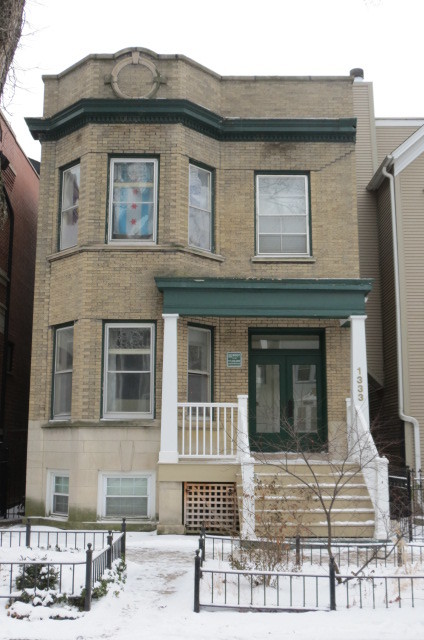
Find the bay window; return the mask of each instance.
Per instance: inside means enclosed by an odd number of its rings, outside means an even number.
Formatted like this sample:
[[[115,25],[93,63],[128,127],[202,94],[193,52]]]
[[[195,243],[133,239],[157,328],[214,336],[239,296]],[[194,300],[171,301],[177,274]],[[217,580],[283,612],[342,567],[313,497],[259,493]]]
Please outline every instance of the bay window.
[[[54,376],[53,383],[53,419],[69,419],[71,415],[72,387],[73,357],[73,326],[60,327],[56,329],[55,336]]]
[[[105,327],[104,384],[103,405],[103,417],[108,418],[152,418],[154,409],[154,324],[130,323],[122,324],[108,323]]]
[[[113,158],[110,163],[109,233],[109,242],[132,243],[143,243],[152,244],[156,242],[157,213],[157,166],[159,162],[155,159],[133,158]]]
[[[189,233],[188,241],[190,246],[210,251],[212,251],[212,172],[194,164],[189,164],[189,224],[188,222]]]
[[[60,217],[60,232],[59,249],[62,250],[76,245],[78,233],[79,201],[80,181],[80,165],[76,164],[62,171],[61,176],[61,194]]]

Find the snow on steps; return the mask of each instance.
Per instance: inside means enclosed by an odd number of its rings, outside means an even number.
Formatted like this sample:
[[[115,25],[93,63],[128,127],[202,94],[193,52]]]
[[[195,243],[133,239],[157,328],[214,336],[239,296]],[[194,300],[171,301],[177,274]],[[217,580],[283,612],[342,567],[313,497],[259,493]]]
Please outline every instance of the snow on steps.
[[[305,537],[327,535],[327,522],[319,498],[314,491],[319,486],[318,490],[327,508],[334,497],[331,517],[332,535],[338,537],[374,537],[374,510],[361,470],[354,465],[327,463],[320,461],[308,464],[298,459],[281,463],[274,459],[260,464],[255,464],[255,535],[259,537],[282,535],[289,537],[298,534]],[[238,490],[239,501],[243,493],[239,477]],[[283,470],[287,464],[287,471]]]

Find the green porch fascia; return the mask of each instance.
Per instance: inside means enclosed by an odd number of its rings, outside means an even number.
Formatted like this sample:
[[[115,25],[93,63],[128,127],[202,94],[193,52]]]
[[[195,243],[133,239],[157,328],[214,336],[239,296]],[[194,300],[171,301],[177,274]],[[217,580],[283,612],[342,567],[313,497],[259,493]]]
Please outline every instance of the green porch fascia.
[[[258,279],[201,278],[155,277],[158,290],[163,293],[163,313],[186,316],[245,317],[327,318],[345,319],[352,315],[366,315],[366,298],[372,287],[372,279],[284,279],[278,280]]]
[[[188,100],[182,99],[92,99],[80,100],[48,118],[25,118],[33,138],[43,141],[59,139],[91,123],[98,124],[138,123],[147,124],[181,124],[217,140],[234,141],[285,141],[308,142],[356,142],[356,118],[304,118],[296,119],[224,117]]]

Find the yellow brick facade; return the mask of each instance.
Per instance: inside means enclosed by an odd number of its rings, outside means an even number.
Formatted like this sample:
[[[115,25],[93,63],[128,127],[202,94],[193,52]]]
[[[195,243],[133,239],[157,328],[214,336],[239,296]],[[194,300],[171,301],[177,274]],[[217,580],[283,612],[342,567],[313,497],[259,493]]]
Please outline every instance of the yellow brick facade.
[[[154,276],[256,279],[359,279],[354,142],[219,140],[179,123],[91,123],[43,143],[37,256],[28,459],[27,514],[42,516],[48,511],[48,473],[52,470],[69,471],[69,520],[94,521],[99,515],[100,472],[146,472],[157,485],[161,421],[163,338],[162,297],[155,283]],[[157,99],[187,99],[227,118],[349,118],[353,114],[351,78],[222,78],[182,56],[162,56],[142,51],[167,81],[158,88]],[[325,334],[326,392],[329,433],[347,420],[345,400],[350,394],[350,331],[335,318],[205,317],[181,317],[178,321],[178,399],[182,402],[187,400],[187,327],[190,322],[213,328],[214,402],[237,402],[237,394],[248,394],[249,328],[322,330]],[[152,322],[155,326],[154,419],[102,421],[104,321]],[[310,188],[310,221],[312,250],[310,257],[286,259],[258,258],[255,254],[255,172],[308,172]],[[125,246],[107,243],[110,157],[153,157],[159,160],[157,242],[154,246]],[[115,99],[107,79],[116,64],[128,51],[111,56],[91,56],[58,76],[45,78],[45,117],[50,117],[84,98]],[[188,247],[188,179],[190,161],[204,164],[214,170],[214,253]],[[51,419],[55,328],[68,323],[74,324],[71,420],[61,423]],[[58,252],[61,168],[79,160],[81,173],[77,246]],[[154,522],[159,511],[161,521],[177,525],[182,513],[179,506],[168,518],[169,495],[181,496],[181,485],[170,480],[152,494],[158,496],[150,520]],[[145,68],[127,66],[120,80],[126,91],[134,93],[145,80]],[[226,352],[241,352],[242,368],[230,369],[226,366]],[[206,462],[203,468],[205,480],[218,480],[217,470],[209,471]],[[227,468],[225,479],[235,478],[236,470]]]

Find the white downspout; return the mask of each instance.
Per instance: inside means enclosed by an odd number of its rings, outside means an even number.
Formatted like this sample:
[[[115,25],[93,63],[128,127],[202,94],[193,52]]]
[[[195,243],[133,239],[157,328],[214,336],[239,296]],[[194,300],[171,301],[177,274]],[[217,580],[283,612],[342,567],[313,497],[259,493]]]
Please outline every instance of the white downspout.
[[[399,263],[398,254],[398,242],[396,218],[396,211],[394,181],[394,176],[386,170],[386,166],[382,166],[382,174],[389,179],[390,188],[391,214],[393,245],[394,267],[395,290],[396,312],[396,330],[397,352],[398,401],[399,406],[398,410],[400,419],[413,425],[415,460],[415,472],[421,471],[420,435],[418,419],[404,414],[403,360],[402,355],[401,328],[400,305]],[[392,161],[392,155],[387,158]]]

